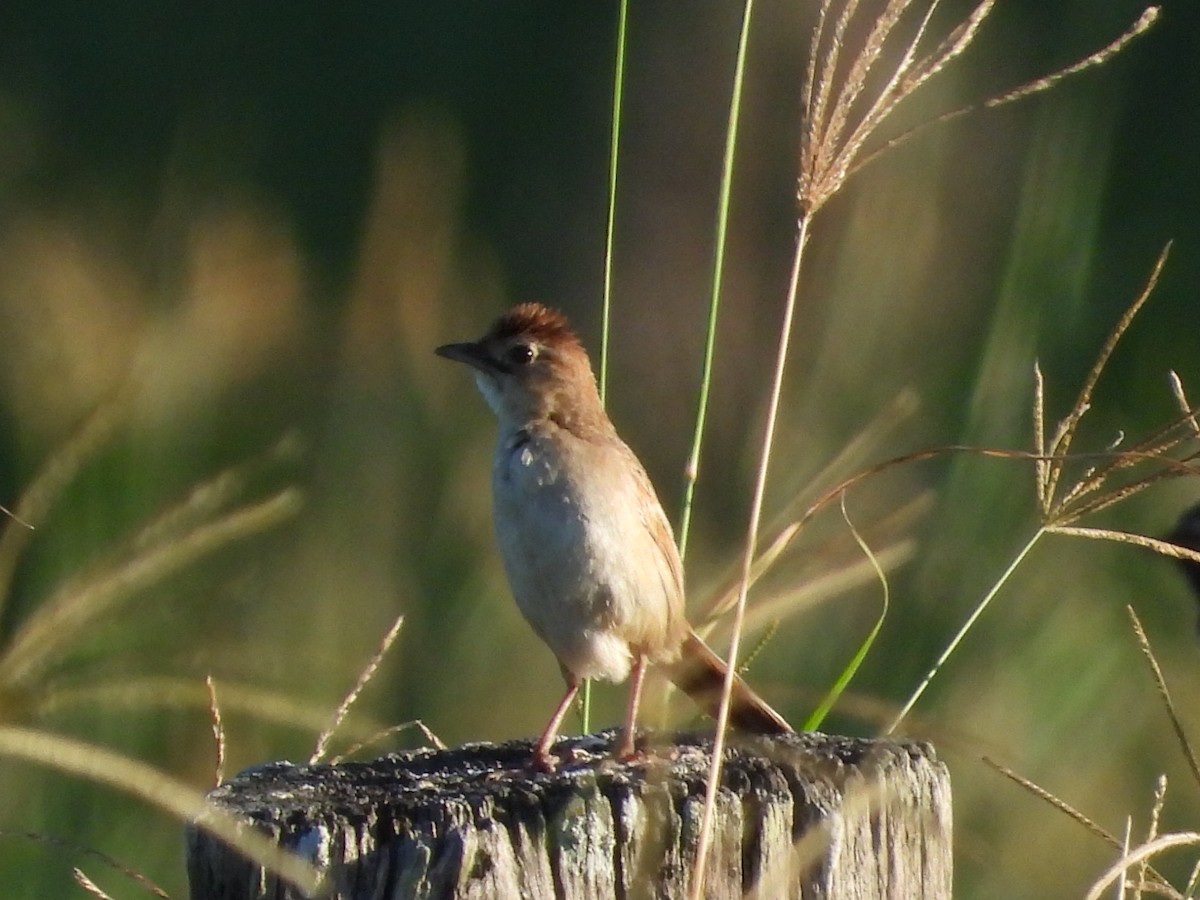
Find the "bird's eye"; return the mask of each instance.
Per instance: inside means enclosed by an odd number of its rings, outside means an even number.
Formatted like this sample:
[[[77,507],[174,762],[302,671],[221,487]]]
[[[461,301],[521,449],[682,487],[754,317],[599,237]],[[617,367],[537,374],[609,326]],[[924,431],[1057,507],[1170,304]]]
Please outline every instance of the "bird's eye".
[[[519,343],[514,345],[508,350],[507,355],[509,362],[515,365],[522,366],[527,365],[535,359],[537,354],[535,346],[527,343]]]

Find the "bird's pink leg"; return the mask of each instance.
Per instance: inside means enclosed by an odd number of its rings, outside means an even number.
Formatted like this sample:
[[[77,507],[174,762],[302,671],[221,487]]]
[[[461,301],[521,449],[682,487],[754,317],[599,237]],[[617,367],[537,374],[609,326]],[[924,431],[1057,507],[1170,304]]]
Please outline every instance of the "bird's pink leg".
[[[636,721],[646,669],[646,656],[638,653],[632,671],[630,685],[630,692],[625,722],[622,733],[622,737],[615,754],[618,759],[624,761],[633,758],[636,754],[635,744],[636,736]]]
[[[563,675],[567,685],[567,689],[540,738],[534,750],[533,764],[536,769],[545,772],[553,772],[556,767],[556,761],[550,752],[562,721],[579,691],[580,681],[575,675],[564,669]]]

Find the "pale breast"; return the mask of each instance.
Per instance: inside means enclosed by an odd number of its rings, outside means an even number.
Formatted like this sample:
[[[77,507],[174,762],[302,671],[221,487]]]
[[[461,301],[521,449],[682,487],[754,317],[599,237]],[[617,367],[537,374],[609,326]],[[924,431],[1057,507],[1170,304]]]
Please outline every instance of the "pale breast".
[[[493,475],[495,521],[497,537],[512,590],[521,611],[566,667],[580,676],[623,681],[631,664],[631,645],[658,660],[672,657],[682,638],[682,596],[676,561],[666,560],[654,529],[665,527],[671,555],[670,532],[655,499],[648,516],[638,464],[631,476],[626,448],[592,444],[549,431],[526,429],[504,436],[497,447]]]

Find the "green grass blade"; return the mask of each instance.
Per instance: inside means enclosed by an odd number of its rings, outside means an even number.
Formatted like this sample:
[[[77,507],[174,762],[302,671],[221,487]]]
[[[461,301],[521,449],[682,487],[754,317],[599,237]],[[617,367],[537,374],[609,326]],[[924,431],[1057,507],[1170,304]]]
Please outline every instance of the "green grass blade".
[[[686,558],[691,516],[703,442],[712,376],[717,325],[721,296],[728,225],[733,168],[735,162],[749,30],[753,4],[752,0],[747,0],[738,47],[729,112],[717,210],[715,246],[708,318],[693,440],[685,468],[684,496],[677,540],[681,558]]]
[[[897,729],[972,627],[1011,576],[1040,539],[1047,531],[1040,527],[1013,559],[997,581],[992,586],[954,636],[884,733],[891,734]]]
[[[620,0],[617,41],[615,57],[610,146],[608,211],[607,216],[600,354],[598,380],[598,387],[602,405],[606,403],[611,317],[612,275],[613,263],[620,138],[621,111],[622,107],[627,26],[628,0]],[[591,680],[585,680],[580,694],[581,728],[584,733],[590,732],[591,692]]]
[[[843,518],[850,529],[852,536],[874,568],[882,588],[882,608],[874,625],[846,667],[818,706],[804,723],[802,731],[814,731],[819,729],[824,720],[857,672],[880,633],[889,609],[890,590],[887,578],[878,560],[849,518],[845,506],[845,493],[841,498],[841,509]]]

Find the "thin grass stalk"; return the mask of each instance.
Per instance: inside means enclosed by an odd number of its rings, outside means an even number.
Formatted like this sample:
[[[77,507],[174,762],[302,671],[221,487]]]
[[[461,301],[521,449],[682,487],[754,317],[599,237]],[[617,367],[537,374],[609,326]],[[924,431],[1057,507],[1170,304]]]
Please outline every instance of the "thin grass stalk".
[[[602,307],[601,316],[601,340],[598,379],[598,389],[602,405],[606,400],[611,319],[612,278],[613,266],[621,115],[623,95],[628,0],[620,0],[619,11],[617,41],[614,65],[614,78],[610,133],[608,200],[604,263]]]
[[[868,464],[872,454],[884,445],[885,438],[904,421],[911,418],[920,408],[915,392],[906,389],[901,391],[856,434],[840,446],[831,458],[814,474],[801,474],[802,483],[793,493],[793,498],[778,511],[766,530],[778,531],[793,518],[803,498],[810,493],[814,485],[833,483],[835,478],[844,477],[843,473],[855,471]]]
[[[704,433],[715,351],[716,328],[721,298],[733,169],[736,153],[750,26],[753,19],[754,0],[745,0],[733,80],[719,193],[712,283],[696,421],[692,447],[685,470],[684,494],[678,541],[681,560],[686,560],[690,523]],[[719,773],[718,761],[723,752],[724,734],[728,724],[729,702],[733,676],[736,670],[736,658],[730,655],[719,714],[711,769],[706,794],[699,844],[693,868],[691,900],[700,900],[703,895],[705,863],[709,850]],[[739,602],[733,635],[734,645],[740,640],[740,629],[745,603]],[[753,562],[754,548],[753,544],[746,549],[745,570]]]
[[[1172,392],[1184,416],[1186,423],[1196,437],[1200,437],[1200,423],[1186,395],[1182,381],[1176,371],[1172,370],[1168,373]]]
[[[1044,801],[1082,826],[1089,832],[1115,849],[1121,849],[1121,842],[1102,826],[1061,799],[1035,783],[1020,775],[1010,768],[984,755],[981,760],[998,773],[1009,779],[1036,797]]]
[[[1100,900],[1105,890],[1119,878],[1123,878],[1125,872],[1143,860],[1148,859],[1165,850],[1178,846],[1200,846],[1200,832],[1181,832],[1164,835],[1153,841],[1143,844],[1130,853],[1125,855],[1110,867],[1092,887],[1084,900]]]
[[[367,665],[360,673],[351,691],[346,695],[333,714],[327,727],[321,732],[309,761],[310,766],[322,761],[326,755],[330,739],[338,730],[361,693],[373,678],[391,646],[399,634],[406,617],[402,614],[396,619]]]
[[[1064,512],[1059,510],[1059,516],[1049,524],[1067,523],[1077,521],[1081,518],[1099,512],[1143,491],[1147,488],[1162,481],[1177,477],[1181,474],[1196,474],[1196,468],[1186,463],[1180,464],[1176,461],[1173,465],[1165,465],[1162,469],[1122,486],[1113,489],[1084,503],[1076,505]],[[1088,493],[1102,486],[1097,483]],[[1159,458],[1154,458],[1156,462],[1167,462]]]
[[[619,7],[617,42],[614,63],[614,78],[610,133],[608,200],[605,246],[601,322],[601,341],[598,380],[598,389],[602,407],[606,404],[611,323],[612,286],[621,119],[623,96],[625,58],[627,40],[627,22],[628,0],[621,0]],[[581,730],[585,733],[590,732],[592,686],[590,679],[585,678],[580,695]]]
[[[1080,454],[1075,458],[1084,459],[1093,457],[1104,461],[1104,465],[1090,468],[1079,481],[1053,506],[1061,511],[1080,496],[1089,493],[1102,484],[1115,472],[1132,467],[1140,463],[1161,461],[1164,465],[1185,463],[1200,456],[1200,452],[1189,454],[1180,461],[1168,459],[1167,454],[1179,446],[1196,438],[1191,432],[1190,420],[1198,410],[1185,410],[1183,416],[1167,423],[1141,440],[1134,446],[1119,451],[1110,448],[1110,452],[1095,454]],[[1069,455],[1050,456],[1056,465],[1064,468],[1069,459]]]
[[[1128,855],[1130,849],[1132,838],[1132,827],[1133,829],[1132,816],[1126,816],[1121,852],[1123,856]],[[1116,888],[1116,896],[1115,900],[1126,900],[1126,891],[1128,882],[1127,878],[1123,877],[1118,880]]]
[[[1126,311],[1111,332],[1087,377],[1069,414],[1058,426],[1047,448],[1051,455],[1068,454],[1076,428],[1090,406],[1095,387],[1115,348],[1138,312],[1149,298],[1158,281],[1170,251],[1172,243],[1168,242],[1159,255],[1150,276],[1141,293]],[[1055,493],[1062,466],[1051,472],[1049,490],[1051,497]]]
[[[696,483],[698,479],[701,452],[704,438],[714,362],[717,323],[721,299],[733,170],[735,162],[749,33],[752,19],[754,0],[745,0],[735,65],[719,191],[713,268],[705,342],[693,440],[685,468],[683,501],[677,539],[681,560],[686,562],[686,558]]]
[[[1050,464],[1046,450],[1045,421],[1045,380],[1039,364],[1035,361],[1034,370],[1034,395],[1033,418],[1034,438],[1036,459],[1035,463],[1036,493],[1043,520],[1049,520],[1053,498],[1049,494]]]
[[[31,832],[8,831],[0,828],[0,838],[18,838],[37,844],[64,851],[72,855],[82,855],[98,861],[108,868],[120,873],[135,882],[146,891],[163,900],[171,900],[170,895],[145,875],[123,864],[116,859],[92,847],[47,834]]]
[[[219,787],[224,781],[224,774],[226,755],[226,740],[223,721],[217,695],[215,681],[210,673],[205,680],[209,703],[211,728],[214,740],[215,757],[214,762],[214,787]]]
[[[746,618],[745,632],[753,634],[770,625],[776,625],[807,610],[829,601],[871,581],[878,582],[878,569],[888,572],[896,569],[915,557],[918,544],[913,540],[903,540],[872,552],[875,561],[865,560],[839,568],[823,576],[809,580],[794,588],[756,599]]]
[[[435,750],[444,751],[449,748],[420,718],[380,729],[366,739],[355,743],[339,753],[329,758],[328,764],[335,766],[366,748],[377,744],[387,737],[414,728],[418,729]]]
[[[880,633],[888,612],[890,592],[887,577],[879,561],[853,524],[848,515],[845,504],[846,496],[843,492],[841,499],[841,510],[843,517],[855,540],[874,569],[882,590],[882,603],[880,613],[873,627],[849,662],[821,702],[801,728],[805,731],[818,730],[859,669]]]
[[[982,761],[994,770],[1069,817],[1111,847],[1121,852],[1125,852],[1121,841],[1093,820],[1058,797],[1004,765],[984,755]],[[1151,878],[1148,888],[1154,889],[1156,893],[1179,900],[1183,900],[1182,896],[1172,888],[1166,878],[1152,866],[1148,865],[1146,871]]]
[[[703,895],[703,875],[709,850],[729,718],[730,704],[746,610],[746,604],[755,556],[769,468],[798,293],[803,258],[809,231],[810,218],[802,215],[798,220],[795,248],[778,344],[765,425],[742,558],[741,584],[732,624],[725,677],[718,716],[692,883],[691,900],[699,900]]]
[[[1135,611],[1130,604],[1126,608],[1131,621],[1139,647],[1149,666],[1157,688],[1162,699],[1181,749],[1197,785],[1200,786],[1200,763],[1193,749],[1175,705],[1163,674],[1148,638]]]
[[[1200,889],[1200,861],[1198,861],[1193,868],[1186,886],[1185,887],[1185,897],[1189,900],[1194,897],[1198,889]]]
[[[128,544],[131,550],[140,552],[173,539],[207,518],[217,515],[222,509],[246,492],[253,479],[263,472],[299,455],[301,445],[297,434],[285,434],[272,446],[260,454],[234,464],[190,488],[184,498],[158,515],[141,528]]]
[[[1149,826],[1148,825],[1146,840],[1150,841],[1158,837],[1162,812],[1165,807],[1165,796],[1168,782],[1165,775],[1160,775],[1157,781]],[[1143,891],[1141,885],[1148,883],[1149,861],[1143,859],[1138,868],[1136,894],[1136,900],[1141,900]]]
[[[1200,474],[1200,467],[1195,462],[1200,453],[1191,453],[1179,459],[1165,455],[1191,437],[1183,436],[1152,445],[1149,450],[1136,449],[1100,454],[1080,454],[1074,458],[1081,459],[1098,456],[1112,461],[1087,470],[1080,481],[1075,484],[1052,507],[1044,522],[1048,525],[1068,524],[1113,505],[1163,480]],[[1154,471],[1086,500],[1082,499],[1106,487],[1106,482],[1119,472],[1142,463],[1153,464],[1159,467]],[[1054,457],[1063,465],[1069,457]]]
[[[916,409],[914,395],[904,390],[861,431],[841,448],[816,474],[805,477],[805,484],[762,530],[773,536],[756,558],[752,580],[752,584],[775,565],[801,530],[802,523],[795,520],[795,515],[809,486],[830,482],[839,470],[849,470],[858,464],[854,460],[865,459],[869,449],[875,445],[883,434]],[[721,584],[699,608],[698,618],[694,623],[702,637],[707,633],[707,629],[736,604],[739,582],[737,561]]]
[[[1039,528],[1025,545],[1010,562],[1006,569],[978,604],[940,655],[898,714],[884,731],[885,735],[894,733],[975,623],[1043,535],[1047,533],[1044,528]]]
[[[77,885],[86,893],[100,900],[116,900],[113,897],[105,892],[97,885],[78,867],[72,867],[72,876]]]
[[[1049,533],[1135,545],[1169,557],[1187,560],[1200,564],[1200,552],[1171,543],[1167,541],[1135,533],[1084,526],[1050,525],[1045,528]]]
[[[27,706],[34,712],[43,716],[86,709],[92,710],[141,712],[158,709],[208,711],[209,699],[202,685],[190,678],[156,677],[134,679],[126,677],[110,682],[90,680],[83,686],[55,687],[35,697]],[[258,721],[317,734],[328,724],[329,712],[310,701],[298,700],[289,695],[224,680],[221,685],[221,706],[225,712],[250,717]],[[364,738],[383,728],[380,723],[366,716],[354,715],[342,723],[341,730],[356,739]]]

